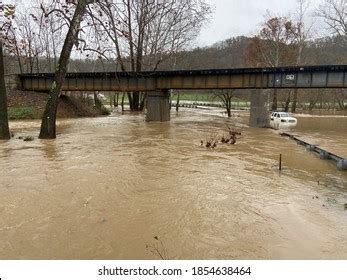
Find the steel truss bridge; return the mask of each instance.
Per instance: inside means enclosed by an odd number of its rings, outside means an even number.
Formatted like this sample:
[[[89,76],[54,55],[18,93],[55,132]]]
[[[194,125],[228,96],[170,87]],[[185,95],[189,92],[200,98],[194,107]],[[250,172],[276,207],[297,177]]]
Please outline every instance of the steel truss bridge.
[[[159,91],[164,91],[170,89],[184,90],[223,89],[264,89],[307,88],[347,88],[347,65],[327,65],[323,66],[303,66],[293,67],[259,68],[220,69],[173,71],[139,72],[141,73],[127,72],[92,72],[68,73],[63,87],[63,91],[112,91],[129,92],[140,91],[144,92]],[[54,73],[38,73],[36,74],[22,74],[17,76],[18,87],[23,90],[30,91],[49,91],[54,77]]]

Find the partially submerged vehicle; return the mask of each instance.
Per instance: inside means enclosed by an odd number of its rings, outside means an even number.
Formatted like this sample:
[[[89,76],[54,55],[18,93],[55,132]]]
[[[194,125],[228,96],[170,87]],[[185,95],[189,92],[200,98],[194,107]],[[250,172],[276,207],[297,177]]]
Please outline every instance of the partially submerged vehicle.
[[[273,112],[270,117],[270,127],[274,129],[286,129],[295,127],[297,124],[297,119],[293,117],[288,113],[284,112]]]

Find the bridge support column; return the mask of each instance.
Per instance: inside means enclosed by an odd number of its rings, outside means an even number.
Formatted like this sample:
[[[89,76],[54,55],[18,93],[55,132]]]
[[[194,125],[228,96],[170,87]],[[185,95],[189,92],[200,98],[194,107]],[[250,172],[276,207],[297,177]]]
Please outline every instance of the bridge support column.
[[[22,85],[21,80],[20,80],[18,75],[13,74],[11,75],[6,75],[5,78],[5,84],[7,89],[10,90],[20,90],[22,89]]]
[[[157,121],[158,122],[163,122],[170,121],[170,106],[169,91],[167,90],[162,90],[164,91],[148,92],[147,97],[147,106],[146,121],[149,122]]]
[[[250,121],[250,127],[254,127],[261,128],[267,127],[269,124],[269,115],[267,105],[267,95],[266,91],[262,90],[252,90],[251,95],[251,100]]]

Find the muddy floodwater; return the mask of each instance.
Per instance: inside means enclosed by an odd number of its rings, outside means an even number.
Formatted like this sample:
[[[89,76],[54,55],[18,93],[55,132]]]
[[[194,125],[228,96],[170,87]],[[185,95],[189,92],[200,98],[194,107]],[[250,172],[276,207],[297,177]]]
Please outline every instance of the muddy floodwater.
[[[236,117],[229,120],[218,111],[194,110],[185,109],[176,114],[172,111],[172,121],[168,123],[145,123],[143,115],[117,114],[101,118],[59,120],[58,125],[59,134],[56,140],[37,140],[40,121],[25,121],[11,122],[11,127],[16,136],[35,135],[35,140],[30,142],[17,139],[0,143],[0,259],[159,259],[161,254],[166,259],[347,259],[347,212],[344,208],[347,201],[347,172],[337,171],[335,163],[322,160],[293,141],[278,135],[278,131],[267,129],[249,129],[247,113],[235,113]],[[347,117],[318,117],[298,116],[299,125],[292,133],[347,158]],[[235,145],[220,145],[214,150],[200,147],[200,141],[227,132],[227,125],[236,127],[243,132]],[[283,172],[278,172],[278,159],[280,152],[283,156]]]

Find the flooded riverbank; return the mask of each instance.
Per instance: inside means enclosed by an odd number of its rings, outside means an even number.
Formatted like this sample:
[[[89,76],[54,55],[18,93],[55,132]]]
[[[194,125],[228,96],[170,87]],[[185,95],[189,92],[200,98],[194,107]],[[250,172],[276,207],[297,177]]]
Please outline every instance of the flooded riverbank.
[[[17,139],[0,143],[0,259],[156,259],[160,256],[151,249],[155,246],[166,253],[170,259],[347,259],[347,212],[343,209],[347,200],[347,173],[337,171],[334,164],[319,159],[294,142],[281,137],[272,129],[249,129],[247,114],[241,113],[229,121],[217,111],[198,111],[182,110],[177,115],[172,111],[172,121],[168,123],[145,123],[143,115],[117,114],[110,117],[89,119],[68,119],[59,121],[57,140],[24,142]],[[347,118],[299,117],[299,125],[294,132],[347,157]],[[242,129],[242,135],[236,144],[219,146],[214,150],[200,147],[200,140],[206,140],[212,133],[227,133],[227,125]],[[38,135],[39,121],[10,122],[15,135]],[[280,152],[283,156],[284,170],[280,174],[276,167]]]

